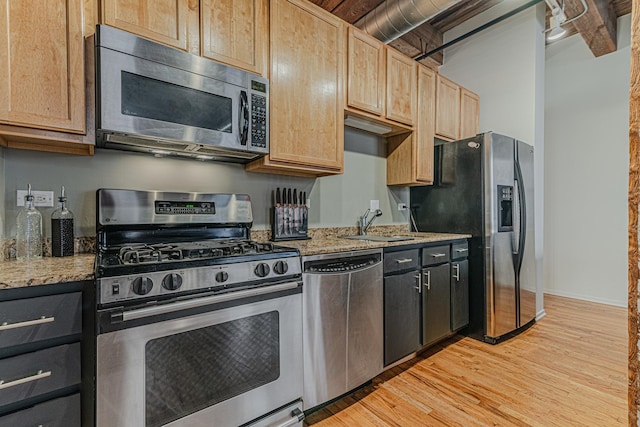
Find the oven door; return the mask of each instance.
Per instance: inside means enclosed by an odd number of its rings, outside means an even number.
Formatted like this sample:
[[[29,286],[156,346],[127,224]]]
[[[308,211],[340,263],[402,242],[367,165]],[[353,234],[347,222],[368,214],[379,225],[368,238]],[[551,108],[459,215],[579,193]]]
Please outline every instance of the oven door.
[[[99,46],[97,64],[98,72],[97,99],[98,107],[97,128],[102,132],[165,139],[183,142],[185,151],[190,144],[210,145],[246,151],[250,128],[249,118],[250,104],[246,88],[113,50]]]
[[[96,421],[98,427],[116,426],[149,427],[164,426],[239,426],[302,398],[302,290],[300,282],[291,282],[257,289],[200,298],[127,311],[114,309],[98,313],[102,330],[125,328],[100,334],[97,338]]]

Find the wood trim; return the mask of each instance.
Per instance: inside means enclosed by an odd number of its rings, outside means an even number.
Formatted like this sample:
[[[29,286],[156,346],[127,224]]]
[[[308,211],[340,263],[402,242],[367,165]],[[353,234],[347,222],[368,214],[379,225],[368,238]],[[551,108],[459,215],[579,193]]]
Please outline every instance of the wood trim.
[[[18,138],[6,139],[6,136],[4,140],[5,144],[0,144],[8,148],[22,149],[27,150],[59,153],[79,155],[94,155],[94,145],[69,143],[61,141],[57,141],[35,140],[23,138]]]
[[[629,150],[630,156],[628,194],[628,311],[628,422],[629,426],[636,426],[638,422],[638,410],[640,406],[638,374],[639,365],[638,344],[640,332],[638,301],[638,282],[640,278],[638,243],[638,206],[640,202],[640,64],[640,0],[634,0],[632,4],[631,43],[630,110],[629,135]]]
[[[309,166],[272,160],[270,159],[269,154],[245,165],[245,170],[249,172],[266,173],[281,175],[295,176],[313,178],[344,173],[343,172],[343,168],[332,170],[311,167]]]

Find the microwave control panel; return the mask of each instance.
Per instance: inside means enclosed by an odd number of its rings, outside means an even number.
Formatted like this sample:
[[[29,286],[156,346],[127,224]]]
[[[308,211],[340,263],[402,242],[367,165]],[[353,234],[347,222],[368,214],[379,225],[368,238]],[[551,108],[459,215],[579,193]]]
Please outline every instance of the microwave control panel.
[[[266,96],[251,93],[251,146],[266,148],[267,144],[267,109]]]

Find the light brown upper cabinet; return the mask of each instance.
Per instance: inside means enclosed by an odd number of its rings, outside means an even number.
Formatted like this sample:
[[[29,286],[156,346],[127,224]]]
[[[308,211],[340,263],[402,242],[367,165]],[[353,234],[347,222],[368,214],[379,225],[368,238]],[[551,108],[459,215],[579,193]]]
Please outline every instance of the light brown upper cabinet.
[[[388,138],[387,175],[387,185],[427,185],[433,183],[435,114],[436,100],[436,71],[421,65],[417,65],[417,107],[415,131],[411,134],[400,135]]]
[[[479,117],[480,101],[478,95],[462,87],[460,96],[461,98],[460,123],[460,134],[459,138],[462,139],[475,136],[479,130]]]
[[[356,108],[378,115],[384,114],[386,81],[385,74],[386,67],[385,58],[385,45],[377,39],[351,26],[348,28],[347,81],[347,105]]]
[[[271,48],[270,95],[270,154],[247,165],[246,169],[250,171],[277,173],[307,176],[319,176],[343,172],[344,130],[344,38],[342,21],[328,12],[304,0],[272,0],[270,11],[270,44]]]
[[[201,18],[200,32],[202,51],[202,56],[240,68],[260,75],[267,76],[268,30],[268,0],[200,0],[200,12]]]
[[[436,106],[436,121],[435,132],[436,136],[444,139],[453,140],[459,139],[460,129],[460,87],[455,83],[439,75],[437,77]]]
[[[127,31],[141,36],[179,49],[198,54],[194,50],[191,31],[192,19],[189,15],[194,13],[197,18],[198,0],[101,0],[101,23]],[[195,44],[197,48],[197,38]]]
[[[414,124],[414,116],[416,101],[416,71],[417,67],[416,62],[412,59],[391,48],[387,48],[387,76],[386,109],[386,118],[410,125]]]
[[[439,75],[437,76],[437,87],[436,122],[435,133],[437,137],[447,140],[453,140],[462,139],[475,136],[479,130],[479,117],[480,101],[478,95]]]
[[[136,34],[154,41],[267,77],[268,39],[268,0],[101,0],[101,23],[108,25]]]
[[[83,0],[70,0],[24,1],[0,0],[0,12],[2,27],[6,29],[0,32],[0,133],[0,145],[18,148],[88,154],[93,153],[93,146],[84,139],[86,125],[85,106],[85,52],[83,20]]]
[[[348,116],[356,116],[367,121],[379,122],[390,129],[385,135],[390,135],[409,132],[413,124],[413,117],[415,113],[415,61],[353,26],[349,26],[347,34],[347,61],[346,108]]]

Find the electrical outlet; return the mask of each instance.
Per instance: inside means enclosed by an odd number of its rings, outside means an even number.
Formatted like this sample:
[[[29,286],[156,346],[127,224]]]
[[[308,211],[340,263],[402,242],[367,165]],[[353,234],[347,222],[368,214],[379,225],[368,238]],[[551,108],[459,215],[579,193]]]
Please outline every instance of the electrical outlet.
[[[404,203],[398,203],[398,211],[404,211],[408,209],[407,205]]]
[[[54,207],[54,191],[36,191],[32,190],[32,194],[34,197],[34,206],[41,207]],[[27,194],[27,190],[17,190],[17,206],[24,206],[24,199]]]
[[[370,200],[370,209],[371,211],[375,211],[375,210],[379,209],[379,200]]]

